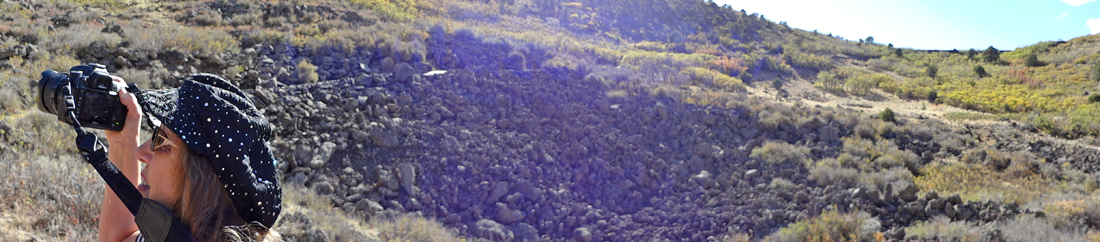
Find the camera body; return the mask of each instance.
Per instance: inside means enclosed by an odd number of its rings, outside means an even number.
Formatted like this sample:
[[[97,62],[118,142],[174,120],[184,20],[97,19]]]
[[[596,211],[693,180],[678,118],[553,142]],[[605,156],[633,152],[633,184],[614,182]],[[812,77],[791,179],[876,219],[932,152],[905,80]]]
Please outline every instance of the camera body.
[[[66,75],[52,70],[44,71],[38,85],[39,89],[38,107],[41,111],[56,115],[63,123],[74,124],[67,112],[72,111],[76,119],[81,126],[88,128],[121,131],[124,124],[128,110],[120,101],[118,91],[126,86],[119,86],[103,65],[93,63],[72,67]],[[74,109],[68,110],[70,104]]]

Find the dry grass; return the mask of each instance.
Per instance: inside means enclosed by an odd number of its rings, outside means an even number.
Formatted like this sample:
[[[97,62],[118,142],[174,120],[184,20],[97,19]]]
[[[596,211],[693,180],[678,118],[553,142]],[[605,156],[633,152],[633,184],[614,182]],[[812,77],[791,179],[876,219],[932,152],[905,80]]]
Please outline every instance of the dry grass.
[[[318,234],[324,234],[326,238],[336,241],[370,241],[374,240],[391,241],[465,241],[465,239],[456,236],[454,232],[447,229],[440,223],[430,219],[411,214],[397,214],[391,217],[377,215],[369,221],[350,215],[332,206],[329,199],[300,186],[284,186],[284,205],[283,216],[276,224],[275,229],[283,234],[283,238],[296,238],[308,241]]]
[[[959,221],[954,221],[944,216],[937,216],[927,221],[919,222],[905,228],[906,237],[910,239],[922,240],[961,241],[978,241],[982,239],[983,235],[990,228],[984,228],[976,226],[973,222]]]
[[[8,153],[0,155],[0,169],[5,170],[5,178],[0,180],[0,208],[0,241],[57,240],[80,241],[93,241],[97,235],[96,221],[99,211],[99,204],[102,196],[103,186],[93,169],[77,157],[72,156],[50,157],[42,155],[36,156]]]

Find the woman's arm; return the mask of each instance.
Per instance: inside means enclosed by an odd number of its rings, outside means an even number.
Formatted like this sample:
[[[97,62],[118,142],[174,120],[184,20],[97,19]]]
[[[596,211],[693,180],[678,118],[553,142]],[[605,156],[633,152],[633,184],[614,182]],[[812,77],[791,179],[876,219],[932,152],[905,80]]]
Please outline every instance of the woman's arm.
[[[122,131],[105,131],[106,137],[109,143],[108,157],[130,181],[134,186],[138,184],[139,165],[136,150],[139,145],[139,130],[142,112],[134,96],[125,90],[120,90],[120,100],[128,109],[126,120]],[[133,216],[110,187],[104,184],[105,190],[99,218],[99,241],[104,242],[133,241],[137,234],[138,229]]]

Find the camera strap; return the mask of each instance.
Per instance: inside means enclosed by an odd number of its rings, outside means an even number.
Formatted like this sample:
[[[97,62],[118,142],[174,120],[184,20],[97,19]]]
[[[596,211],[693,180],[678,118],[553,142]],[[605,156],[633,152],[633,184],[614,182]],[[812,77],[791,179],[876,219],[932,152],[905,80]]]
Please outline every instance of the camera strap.
[[[74,106],[71,100],[71,93],[66,93],[69,107],[67,114],[72,121],[72,125],[77,133],[76,143],[85,161],[92,165],[127,208],[135,217],[135,221],[143,237],[148,241],[163,242],[161,241],[184,242],[195,241],[186,227],[177,219],[167,207],[153,200],[144,198],[128,179],[114,164],[109,161],[108,150],[94,133],[88,132],[80,125],[74,114]]]

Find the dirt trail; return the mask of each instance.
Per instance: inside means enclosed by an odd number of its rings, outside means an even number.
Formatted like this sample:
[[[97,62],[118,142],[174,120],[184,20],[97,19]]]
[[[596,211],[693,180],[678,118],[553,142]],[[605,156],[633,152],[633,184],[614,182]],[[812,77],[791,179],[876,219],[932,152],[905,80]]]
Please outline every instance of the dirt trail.
[[[826,107],[841,107],[859,111],[869,115],[874,115],[886,108],[892,109],[898,117],[911,118],[926,118],[937,119],[947,123],[959,124],[959,120],[950,120],[943,118],[945,114],[954,112],[969,113],[980,113],[974,111],[962,109],[944,104],[936,104],[923,100],[906,100],[878,89],[873,89],[869,95],[861,96],[831,93],[815,88],[809,80],[801,79],[787,80],[779,91],[764,83],[757,83],[747,86],[748,92],[752,95],[773,99],[778,102],[790,105],[800,101],[806,105],[818,105]],[[975,121],[969,120],[960,122],[971,124],[987,124],[992,121]],[[781,94],[786,92],[786,98]]]

